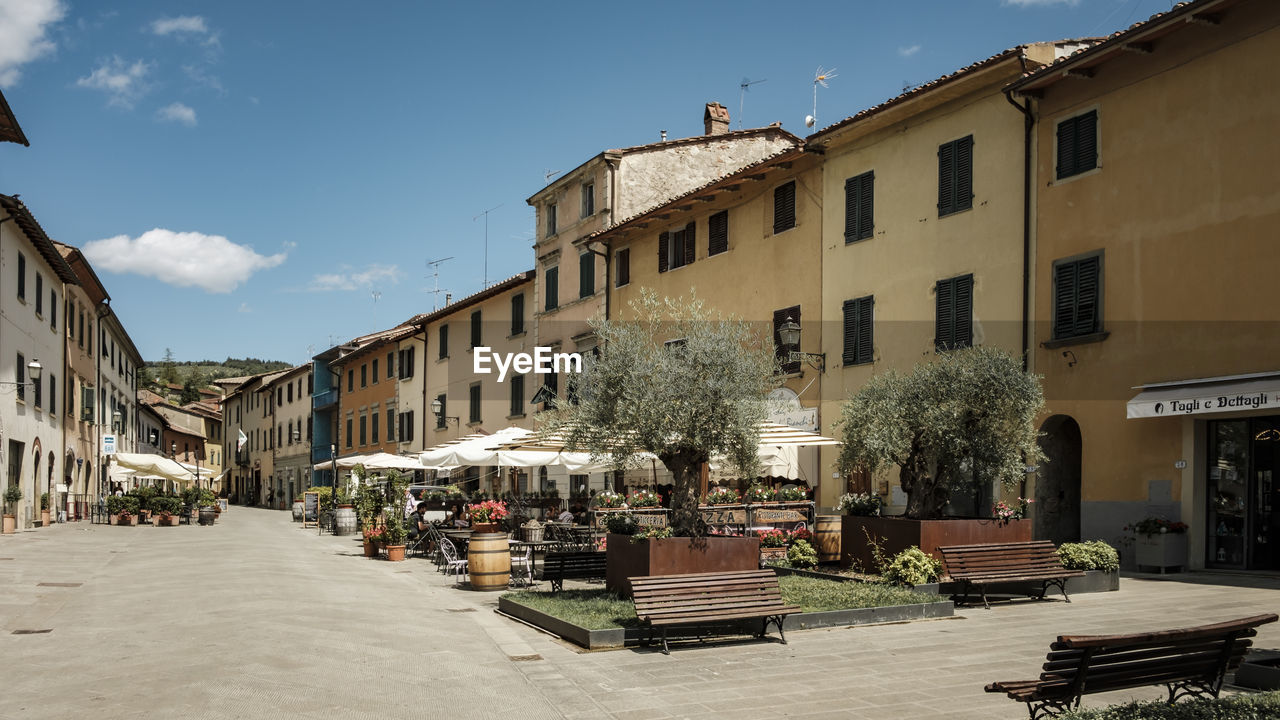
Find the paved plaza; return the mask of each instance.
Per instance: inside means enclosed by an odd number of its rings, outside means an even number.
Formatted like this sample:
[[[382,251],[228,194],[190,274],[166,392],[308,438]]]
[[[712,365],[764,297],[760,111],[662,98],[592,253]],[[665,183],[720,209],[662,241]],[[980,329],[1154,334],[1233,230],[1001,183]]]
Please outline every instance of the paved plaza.
[[[496,614],[496,596],[456,589],[428,561],[414,558],[402,563],[365,560],[358,541],[302,529],[284,512],[233,507],[214,527],[137,528],[68,524],[0,538],[0,718],[131,717],[251,718],[268,717],[339,718],[442,717],[457,718],[769,718],[781,716],[848,718],[1025,718],[1024,706],[981,690],[988,680],[1034,678],[1051,638],[1060,633],[1104,633],[1184,626],[1280,609],[1280,581],[1202,574],[1161,578],[1123,578],[1121,592],[1077,596],[1073,602],[1024,602],[957,611],[957,618],[901,624],[789,632],[789,644],[737,639],[676,647],[669,657],[648,648],[588,653]],[[1162,689],[1088,697],[1087,706],[1162,695]],[[1280,648],[1280,626],[1263,626],[1257,647]]]

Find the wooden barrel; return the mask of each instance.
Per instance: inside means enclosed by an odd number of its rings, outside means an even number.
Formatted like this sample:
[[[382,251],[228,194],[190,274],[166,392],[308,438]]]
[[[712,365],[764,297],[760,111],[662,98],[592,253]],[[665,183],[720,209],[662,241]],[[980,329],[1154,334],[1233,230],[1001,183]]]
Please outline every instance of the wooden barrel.
[[[354,508],[347,506],[339,506],[335,512],[335,529],[334,534],[339,536],[350,535],[354,534],[357,530],[357,518]]]
[[[841,516],[817,516],[814,533],[814,544],[818,554],[819,563],[836,563],[840,561],[841,545]]]
[[[216,519],[216,514],[211,506],[204,508],[200,508],[198,516],[198,521],[199,525],[213,525]]]
[[[507,533],[472,533],[468,549],[468,572],[472,589],[480,591],[504,591],[508,589],[511,564],[510,549]]]

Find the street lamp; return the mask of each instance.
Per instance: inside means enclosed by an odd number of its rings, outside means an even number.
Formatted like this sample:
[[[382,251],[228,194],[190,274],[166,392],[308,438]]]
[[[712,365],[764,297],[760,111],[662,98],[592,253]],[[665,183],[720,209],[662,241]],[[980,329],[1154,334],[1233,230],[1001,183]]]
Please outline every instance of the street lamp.
[[[798,348],[800,343],[801,328],[789,315],[778,330],[781,345]],[[788,362],[806,362],[821,373],[825,371],[825,353],[808,353],[795,350],[791,350],[788,355]]]
[[[444,406],[438,397],[431,402],[430,407],[431,411],[437,418],[439,425],[441,420],[443,422],[443,426],[447,426],[447,421],[452,420],[456,424],[460,424],[460,417],[444,416]]]
[[[37,358],[26,365],[27,373],[27,379],[20,381],[0,381],[0,385],[11,385],[16,387],[20,391],[28,385],[35,386],[41,378],[42,367]]]

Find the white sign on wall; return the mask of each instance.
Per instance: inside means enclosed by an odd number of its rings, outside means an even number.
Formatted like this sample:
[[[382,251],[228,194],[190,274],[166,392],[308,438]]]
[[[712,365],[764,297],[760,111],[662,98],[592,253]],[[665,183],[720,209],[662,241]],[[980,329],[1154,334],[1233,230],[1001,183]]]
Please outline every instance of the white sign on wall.
[[[769,411],[768,421],[801,430],[817,432],[819,428],[818,409],[802,407],[797,394],[788,388],[777,388],[769,393]]]
[[[116,440],[116,436],[112,434],[103,435],[103,443],[102,447],[104,455],[109,455],[116,454],[117,450]]]

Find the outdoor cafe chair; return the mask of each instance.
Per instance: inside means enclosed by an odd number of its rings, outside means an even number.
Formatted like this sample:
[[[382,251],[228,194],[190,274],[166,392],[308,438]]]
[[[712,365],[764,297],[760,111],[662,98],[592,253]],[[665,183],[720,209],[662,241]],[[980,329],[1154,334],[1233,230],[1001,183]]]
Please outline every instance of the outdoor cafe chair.
[[[527,587],[533,585],[533,572],[534,568],[533,555],[533,547],[529,545],[517,545],[512,547],[511,564],[511,584],[520,584]]]
[[[468,570],[467,565],[469,561],[465,558],[460,558],[456,549],[452,542],[447,538],[442,538],[440,542],[440,549],[445,561],[445,567],[446,575],[456,575],[456,583],[461,583]]]

